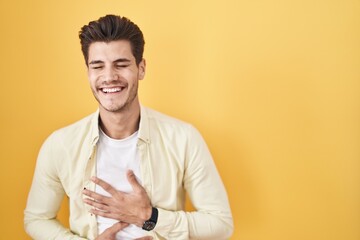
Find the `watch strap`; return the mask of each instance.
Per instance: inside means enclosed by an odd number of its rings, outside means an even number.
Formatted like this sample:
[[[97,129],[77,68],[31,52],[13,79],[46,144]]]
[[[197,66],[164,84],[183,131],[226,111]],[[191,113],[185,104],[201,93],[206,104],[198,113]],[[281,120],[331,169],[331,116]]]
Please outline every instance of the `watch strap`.
[[[150,219],[148,219],[148,220],[144,222],[142,229],[146,230],[147,231],[153,230],[154,229],[158,219],[158,209],[153,207],[152,206],[152,211]]]

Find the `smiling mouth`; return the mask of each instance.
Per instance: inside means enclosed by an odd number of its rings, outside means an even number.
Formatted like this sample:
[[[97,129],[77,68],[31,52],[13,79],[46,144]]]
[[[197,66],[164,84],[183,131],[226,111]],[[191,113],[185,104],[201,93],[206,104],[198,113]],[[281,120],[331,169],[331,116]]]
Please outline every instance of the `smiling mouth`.
[[[101,88],[100,90],[104,93],[114,93],[122,91],[124,89],[121,87],[115,87],[111,88]]]

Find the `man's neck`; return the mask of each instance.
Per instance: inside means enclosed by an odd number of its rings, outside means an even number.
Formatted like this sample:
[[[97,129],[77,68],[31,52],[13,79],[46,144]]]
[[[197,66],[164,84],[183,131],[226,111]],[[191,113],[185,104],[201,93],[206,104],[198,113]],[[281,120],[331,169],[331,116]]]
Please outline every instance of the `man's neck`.
[[[130,107],[119,112],[110,112],[100,108],[100,121],[99,123],[101,128],[108,137],[115,139],[123,139],[131,135],[139,129],[140,115],[140,107],[139,102]]]

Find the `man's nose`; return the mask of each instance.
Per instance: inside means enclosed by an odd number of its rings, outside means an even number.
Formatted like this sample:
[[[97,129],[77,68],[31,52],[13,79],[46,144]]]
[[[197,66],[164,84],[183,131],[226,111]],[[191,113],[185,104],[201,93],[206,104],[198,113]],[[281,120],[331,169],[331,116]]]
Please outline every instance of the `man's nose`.
[[[116,80],[120,79],[119,78],[119,77],[117,73],[113,67],[110,67],[106,68],[103,76],[104,80],[104,81],[109,82]]]

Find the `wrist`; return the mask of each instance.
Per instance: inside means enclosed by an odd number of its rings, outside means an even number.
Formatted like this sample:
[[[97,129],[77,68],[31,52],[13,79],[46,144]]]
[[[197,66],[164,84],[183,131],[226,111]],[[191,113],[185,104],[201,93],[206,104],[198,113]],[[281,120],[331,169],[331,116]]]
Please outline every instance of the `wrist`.
[[[151,218],[152,212],[152,208],[154,208],[150,205],[147,207],[142,209],[142,211],[138,214],[138,218],[136,223],[134,224],[136,225],[141,228],[142,228],[142,227],[144,223],[145,222]]]
[[[154,207],[150,206],[146,209],[145,214],[143,220],[144,222],[150,219],[152,214],[153,208]]]

